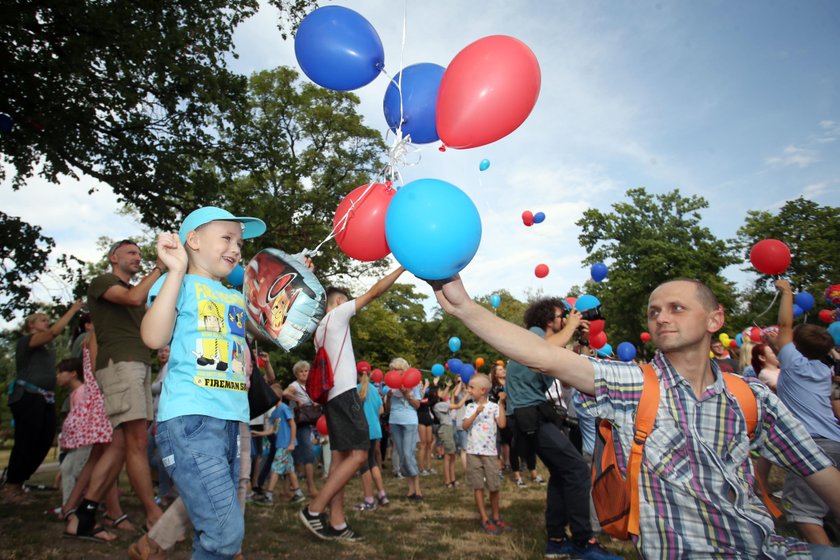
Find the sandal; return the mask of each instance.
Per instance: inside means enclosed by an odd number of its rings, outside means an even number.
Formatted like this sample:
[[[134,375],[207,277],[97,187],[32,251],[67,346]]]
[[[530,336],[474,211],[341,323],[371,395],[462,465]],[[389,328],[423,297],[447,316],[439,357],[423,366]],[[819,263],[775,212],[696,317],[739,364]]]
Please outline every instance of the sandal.
[[[130,533],[134,533],[138,530],[134,526],[130,521],[127,514],[123,514],[115,519],[113,519],[106,514],[104,518],[110,522],[110,527],[124,532]],[[128,522],[128,526],[124,528],[119,527],[124,524]]]
[[[95,526],[88,535],[74,534],[64,531],[63,534],[63,538],[72,539],[83,540],[92,542],[109,543],[117,539],[117,536],[110,533],[102,526]],[[114,537],[112,538],[107,538],[98,536],[104,534]]]

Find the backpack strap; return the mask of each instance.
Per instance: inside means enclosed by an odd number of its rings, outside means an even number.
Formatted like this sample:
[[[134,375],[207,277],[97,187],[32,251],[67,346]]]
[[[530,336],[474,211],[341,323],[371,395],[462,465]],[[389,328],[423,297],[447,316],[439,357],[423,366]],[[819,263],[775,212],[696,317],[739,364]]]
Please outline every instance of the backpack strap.
[[[639,535],[639,480],[644,444],[654,425],[660,401],[660,393],[659,380],[653,367],[649,364],[643,364],[641,368],[644,376],[644,385],[637,410],[634,428],[635,432],[627,465],[626,477],[630,499],[630,510],[628,522],[628,533]]]
[[[758,420],[757,402],[754,394],[747,383],[739,376],[729,373],[723,373],[726,386],[729,391],[737,400],[746,424],[749,440],[753,441]],[[782,513],[771,499],[762,479],[756,476],[761,497],[765,505],[774,518],[780,518]]]

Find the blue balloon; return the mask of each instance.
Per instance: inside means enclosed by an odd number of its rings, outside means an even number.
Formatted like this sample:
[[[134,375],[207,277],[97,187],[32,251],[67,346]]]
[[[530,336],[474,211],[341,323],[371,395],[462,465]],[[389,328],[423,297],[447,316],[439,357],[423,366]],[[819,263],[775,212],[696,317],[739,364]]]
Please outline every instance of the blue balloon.
[[[542,212],[538,212],[534,214],[533,218],[533,222],[536,224],[542,223],[545,219],[545,214]]]
[[[501,296],[498,294],[492,294],[490,300],[491,306],[495,309],[499,307],[501,303]]]
[[[401,127],[403,136],[410,135],[412,144],[421,144],[434,142],[439,139],[436,127],[436,110],[438,89],[446,68],[436,64],[428,63],[421,63],[406,67],[391,81],[385,93],[383,105],[384,113],[387,124],[394,131]],[[402,91],[402,104],[400,100],[400,91]]]
[[[801,292],[795,295],[795,304],[799,306],[803,312],[808,312],[814,307],[815,303],[815,299],[810,293],[806,292]]]
[[[840,346],[840,321],[835,321],[826,329],[833,338],[836,346]]]
[[[608,268],[603,262],[599,262],[592,265],[591,270],[591,275],[592,279],[596,282],[601,282],[607,277],[608,273]]]
[[[793,318],[797,318],[803,314],[804,312],[803,310],[798,304],[794,303],[792,307],[793,307]]]
[[[436,377],[439,377],[444,374],[445,370],[444,366],[440,363],[436,363],[432,366],[431,370],[432,374]]]
[[[479,167],[480,171],[483,171],[487,170],[490,166],[490,160],[488,159],[483,159],[480,163]]]
[[[235,287],[241,287],[244,281],[245,273],[245,268],[241,265],[237,265],[226,278],[231,285]]]
[[[609,357],[613,354],[613,350],[610,344],[606,343],[604,346],[599,349],[596,350],[597,355],[601,357]]]
[[[355,11],[339,6],[326,6],[315,10],[306,16],[301,23],[295,37],[295,55],[302,70],[312,81],[324,87],[335,90],[346,91],[357,89],[373,81],[384,67],[384,50],[380,39],[375,29],[365,18]]]
[[[743,336],[741,333],[737,333],[735,337],[736,343],[738,348],[741,348],[743,344]]]
[[[631,343],[626,341],[619,344],[617,348],[617,355],[620,360],[627,362],[632,361],[636,356],[636,350],[635,346]]]
[[[464,384],[468,384],[470,379],[475,373],[475,368],[470,364],[464,364],[460,369],[459,374]]]
[[[586,294],[577,298],[574,306],[577,310],[582,312],[592,308],[598,307],[601,303],[598,298],[592,295]]]
[[[461,342],[459,338],[454,336],[449,339],[448,344],[448,345],[450,349],[453,353],[459,351],[461,347]]]
[[[459,374],[461,369],[464,365],[462,361],[456,358],[452,358],[447,361],[447,366],[452,373]]]
[[[386,238],[393,255],[402,266],[419,278],[427,280],[440,280],[452,277],[469,264],[477,251],[481,240],[481,221],[477,208],[470,198],[455,185],[436,179],[420,179],[411,182],[398,190],[389,204],[385,221]]]

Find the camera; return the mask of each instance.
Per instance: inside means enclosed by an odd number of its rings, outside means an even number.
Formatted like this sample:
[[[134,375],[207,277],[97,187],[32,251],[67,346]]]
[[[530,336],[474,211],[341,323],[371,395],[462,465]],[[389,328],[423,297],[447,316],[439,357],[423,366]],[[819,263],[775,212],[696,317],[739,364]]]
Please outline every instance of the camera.
[[[601,309],[600,305],[597,306],[581,312],[582,319],[587,321],[602,320],[604,319]]]

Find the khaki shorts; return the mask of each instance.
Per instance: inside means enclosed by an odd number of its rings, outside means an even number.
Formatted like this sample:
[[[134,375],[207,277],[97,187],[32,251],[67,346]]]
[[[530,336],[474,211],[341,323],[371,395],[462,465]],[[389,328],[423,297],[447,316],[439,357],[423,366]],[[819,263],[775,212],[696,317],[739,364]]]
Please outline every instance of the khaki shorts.
[[[109,359],[107,367],[96,371],[97,381],[102,391],[104,399],[104,406],[114,428],[125,422],[136,420],[153,420],[153,402],[151,392],[151,377],[150,366],[141,362],[121,362],[115,363]]]
[[[804,523],[822,526],[824,517],[829,513],[830,509],[825,503],[810,487],[803,478],[794,473],[788,472],[784,481],[782,502],[786,520],[792,523]],[[840,464],[840,443],[821,438],[814,438],[814,442],[837,464]]]
[[[488,491],[493,492],[499,491],[500,485],[498,459],[496,456],[467,454],[466,477],[467,486],[475,490],[483,489],[486,485]]]
[[[443,445],[445,455],[446,454],[455,454],[456,450],[454,438],[454,427],[450,424],[441,424],[438,433],[438,435]]]

